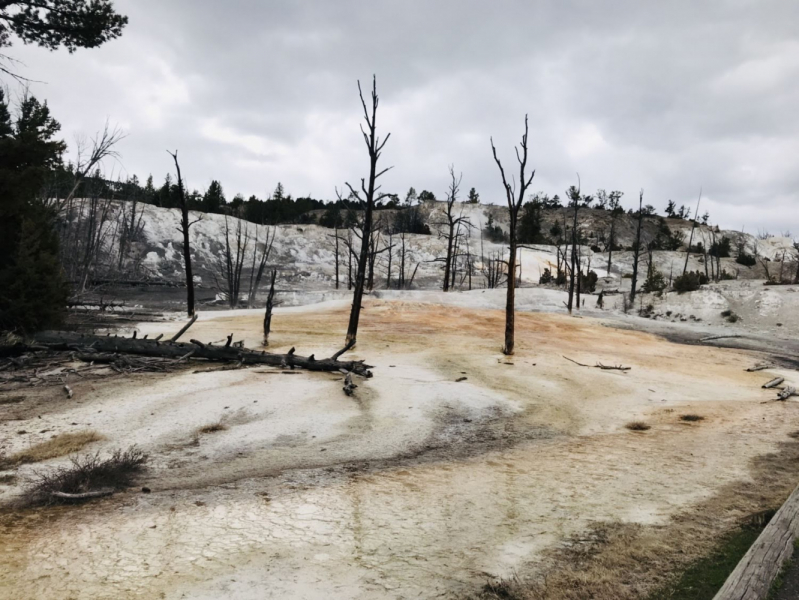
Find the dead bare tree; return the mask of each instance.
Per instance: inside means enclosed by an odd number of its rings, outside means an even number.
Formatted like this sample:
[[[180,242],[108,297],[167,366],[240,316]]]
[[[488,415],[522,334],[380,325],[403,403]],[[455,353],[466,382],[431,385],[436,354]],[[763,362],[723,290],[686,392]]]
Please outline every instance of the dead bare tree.
[[[271,328],[272,313],[274,305],[275,284],[276,276],[276,271],[274,268],[271,272],[270,281],[270,287],[266,302],[265,313],[263,324],[263,331],[264,335],[263,340],[263,345],[268,347],[268,339],[270,334]]]
[[[515,180],[512,176],[510,184],[508,181],[501,163],[497,156],[496,149],[491,138],[492,153],[500,172],[507,202],[509,218],[509,249],[507,287],[505,335],[503,354],[512,355],[514,350],[515,336],[515,288],[516,254],[517,242],[516,229],[518,221],[518,215],[527,190],[535,175],[535,169],[527,178],[526,171],[528,156],[528,118],[525,114],[525,126],[520,145],[522,151],[520,156],[519,148],[515,148],[516,155],[519,166],[519,186],[517,191]]]
[[[504,282],[507,277],[507,262],[504,258],[504,253],[496,252],[483,258],[482,268],[482,272],[486,280],[486,288],[493,289],[500,287]]]
[[[92,140],[91,148],[86,155],[86,145],[83,139],[79,139],[77,143],[76,161],[73,186],[61,204],[61,208],[68,208],[85,178],[102,163],[105,158],[117,158],[118,154],[113,148],[120,141],[126,137],[125,133],[117,127],[110,128],[107,120],[102,131],[97,133]]]
[[[335,289],[338,290],[340,285],[340,279],[339,275],[340,269],[340,242],[342,241],[339,236],[338,222],[336,222],[334,226],[334,235],[328,235],[326,236],[334,239],[332,247],[334,253],[335,265]]]
[[[615,243],[615,227],[617,219],[624,212],[620,204],[620,200],[624,192],[614,191],[609,196],[608,205],[608,209],[610,212],[611,222],[610,227],[609,240],[607,245],[608,253],[607,275],[610,276],[612,261],[612,255]]]
[[[696,227],[697,223],[697,219],[699,214],[699,207],[701,200],[702,190],[700,186],[700,190],[696,208],[695,217],[693,220],[686,253],[686,257],[684,266],[683,275],[686,273],[690,254],[694,231]]]
[[[793,246],[796,253],[795,258],[797,262],[797,269],[794,278],[794,283],[799,285],[799,241],[794,241]]]
[[[579,241],[578,236],[578,214],[581,194],[580,190],[581,186],[575,187],[573,186],[567,191],[573,208],[573,214],[572,235],[570,261],[569,278],[568,299],[567,306],[569,314],[572,314],[575,289],[575,284],[579,276],[579,260],[577,250]],[[578,298],[578,310],[579,308],[579,296]]]
[[[638,265],[641,248],[641,234],[643,219],[643,209],[642,205],[643,193],[643,188],[639,194],[639,206],[637,227],[635,243],[633,249],[633,269],[631,282],[630,303],[632,304],[635,299],[638,273]]]
[[[260,255],[258,253],[258,229],[256,225],[252,261],[252,266],[250,272],[250,278],[248,294],[248,308],[252,308],[254,304],[256,295],[268,260],[272,250],[277,231],[277,227],[266,227],[265,240]]]
[[[228,303],[231,308],[237,308],[240,298],[242,272],[249,242],[249,229],[246,222],[241,219],[236,219],[235,231],[231,244],[231,230],[227,213],[225,218],[225,244],[224,253],[216,266],[219,275],[215,277],[218,291]]]
[[[452,286],[455,278],[454,274],[458,243],[460,235],[461,225],[469,221],[468,217],[464,217],[462,212],[456,216],[455,207],[463,174],[456,177],[453,164],[449,166],[450,182],[447,192],[446,205],[444,213],[444,221],[435,224],[445,228],[443,236],[446,240],[447,245],[444,260],[444,268],[443,291],[447,292]]]
[[[140,238],[144,230],[144,211],[139,207],[138,198],[134,197],[130,202],[122,206],[118,219],[120,232],[119,236],[118,251],[117,271],[122,274],[125,258],[128,254],[132,244]]]
[[[360,202],[365,204],[364,216],[361,231],[361,246],[358,260],[352,304],[345,345],[350,348],[355,345],[357,338],[357,333],[362,305],[366,273],[369,256],[369,241],[371,237],[373,211],[376,203],[388,196],[379,192],[380,186],[375,183],[380,177],[388,171],[391,167],[378,171],[377,164],[385,145],[390,137],[390,132],[381,142],[376,131],[376,115],[379,102],[376,87],[376,77],[373,77],[373,88],[371,94],[371,113],[363,97],[360,81],[358,83],[359,94],[367,127],[367,131],[361,126],[363,138],[368,150],[370,162],[370,170],[368,180],[361,178],[361,191],[357,191],[348,183],[346,184],[353,196]]]
[[[181,220],[177,230],[183,234],[183,250],[187,292],[187,312],[188,316],[193,316],[195,312],[195,298],[189,232],[192,225],[202,220],[202,216],[190,222],[189,210],[182,177],[177,156],[177,149],[174,153],[167,151],[173,158],[176,167],[178,182],[179,197],[181,212]]]

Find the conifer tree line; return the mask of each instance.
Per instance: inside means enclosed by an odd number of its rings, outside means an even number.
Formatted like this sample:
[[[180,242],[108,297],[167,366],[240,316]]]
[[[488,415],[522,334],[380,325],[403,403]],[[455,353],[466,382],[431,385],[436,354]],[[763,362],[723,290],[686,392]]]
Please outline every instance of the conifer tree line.
[[[50,113],[49,107],[26,91],[12,106],[0,87],[0,328],[23,333],[56,326],[61,322],[68,292],[59,258],[59,238],[57,230],[58,206],[49,201],[48,183],[52,182],[53,174],[63,169],[63,156],[66,146],[59,138],[60,125]],[[120,36],[128,18],[116,12],[111,0],[9,0],[0,3],[0,49],[8,48],[19,42],[36,45],[49,50],[63,48],[72,53],[81,48],[95,48]],[[27,79],[14,69],[19,65],[4,52],[0,56],[0,72],[8,78],[24,83]]]

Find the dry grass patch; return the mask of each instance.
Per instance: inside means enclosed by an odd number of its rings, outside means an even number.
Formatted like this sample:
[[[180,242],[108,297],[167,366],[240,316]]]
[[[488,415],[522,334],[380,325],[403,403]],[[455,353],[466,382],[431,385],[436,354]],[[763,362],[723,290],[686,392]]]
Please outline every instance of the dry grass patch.
[[[4,475],[0,475],[0,485],[13,485],[16,481],[17,477],[13,474],[6,474]]]
[[[649,430],[652,427],[644,421],[632,421],[625,424],[625,428],[631,431],[635,431],[640,432]]]
[[[0,396],[0,406],[20,403],[24,401],[25,397],[21,395],[14,395],[12,396]]]
[[[9,456],[3,461],[5,466],[13,466],[38,462],[67,455],[78,452],[91,443],[105,438],[92,429],[80,432],[60,434],[44,442],[39,443]]]
[[[115,450],[108,459],[101,459],[99,453],[72,457],[69,467],[61,467],[53,471],[37,474],[37,480],[26,492],[26,499],[30,505],[73,502],[73,499],[54,496],[54,492],[76,495],[101,490],[114,491],[131,485],[136,475],[142,471],[149,456],[134,446],[125,451]]]
[[[680,420],[686,422],[696,422],[701,421],[705,419],[703,416],[695,414],[685,414],[680,416]]]
[[[218,422],[205,425],[197,429],[197,433],[202,434],[208,434],[226,430],[230,429],[223,421],[218,421]]]

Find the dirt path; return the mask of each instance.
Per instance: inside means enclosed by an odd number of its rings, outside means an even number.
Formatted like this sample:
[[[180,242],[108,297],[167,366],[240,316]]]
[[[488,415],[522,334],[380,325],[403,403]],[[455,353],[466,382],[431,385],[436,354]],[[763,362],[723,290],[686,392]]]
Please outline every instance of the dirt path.
[[[774,372],[798,384],[794,371],[745,373],[753,357],[743,351],[676,345],[648,334],[603,327],[599,321],[547,314],[518,314],[517,353],[510,361],[499,353],[502,312],[376,300],[367,303],[356,356],[376,365],[375,378],[360,383],[356,398],[345,398],[338,378],[327,374],[266,375],[264,369],[142,377],[76,386],[74,401],[55,396],[31,417],[9,422],[9,417],[26,415],[25,403],[0,407],[0,434],[10,452],[53,433],[89,425],[107,437],[96,449],[139,444],[154,457],[145,481],[153,494],[128,493],[82,507],[5,513],[0,531],[0,597],[163,598],[381,598],[436,597],[475,590],[488,577],[541,568],[547,551],[598,522],[623,522],[663,528],[673,516],[752,476],[752,459],[776,450],[799,425],[799,404],[760,404],[771,395],[758,386]],[[299,352],[328,355],[342,343],[347,307],[334,305],[282,311],[275,317],[271,351],[296,346]],[[257,346],[261,313],[249,312],[200,320],[190,335],[209,342],[231,334]],[[707,532],[740,516],[726,504],[704,515]],[[586,363],[624,364],[633,368],[627,373],[579,367],[562,356]],[[198,427],[221,419],[228,429],[207,435],[195,435]],[[645,420],[653,429],[638,434],[623,427],[630,420]],[[14,435],[34,423],[48,434]],[[161,323],[141,328],[142,333],[168,332]],[[704,420],[684,423],[679,416],[692,412]]]

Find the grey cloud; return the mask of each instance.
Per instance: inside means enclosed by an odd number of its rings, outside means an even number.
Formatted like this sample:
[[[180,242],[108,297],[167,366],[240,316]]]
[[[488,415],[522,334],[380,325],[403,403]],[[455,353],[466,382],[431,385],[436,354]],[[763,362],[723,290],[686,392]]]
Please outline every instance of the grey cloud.
[[[415,0],[274,2],[124,0],[117,4],[131,19],[122,38],[98,50],[80,51],[72,56],[17,45],[12,51],[27,63],[26,75],[48,82],[32,87],[35,94],[48,99],[66,134],[97,129],[106,116],[123,124],[131,133],[120,147],[126,171],[160,179],[171,166],[165,148],[179,148],[190,186],[202,188],[213,178],[221,179],[227,192],[265,195],[280,179],[290,192],[332,199],[335,187],[363,176],[366,165],[358,124],[361,115],[355,82],[359,77],[366,86],[376,72],[381,100],[379,127],[392,133],[384,159],[396,167],[386,176],[385,189],[402,193],[411,185],[444,194],[449,163],[464,173],[464,188],[475,186],[485,200],[502,201],[502,191],[487,141],[492,134],[503,159],[511,162],[526,112],[530,117],[532,159],[538,173],[533,188],[561,194],[580,174],[584,189],[623,189],[629,207],[643,186],[647,201],[662,209],[668,199],[691,204],[702,185],[713,220],[724,226],[799,230],[798,191],[799,124],[794,106],[799,105],[799,6],[792,0],[736,0],[652,2],[538,1]]]

